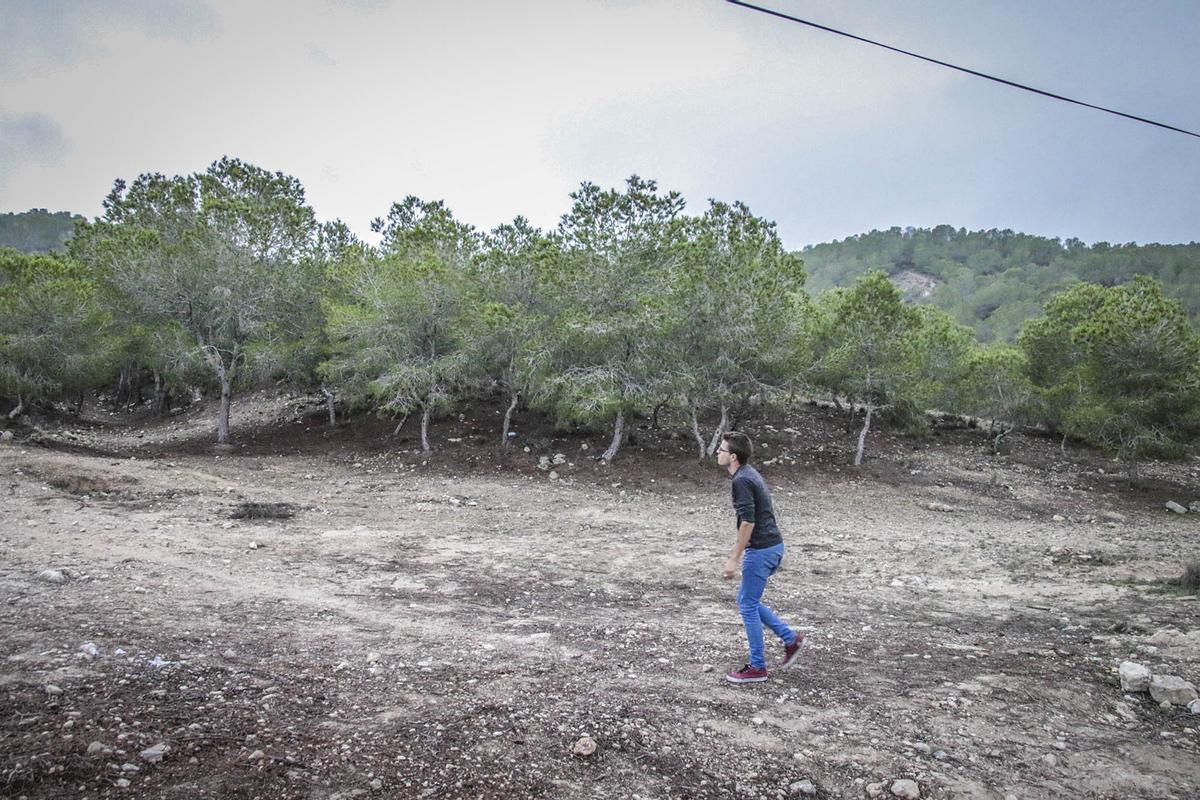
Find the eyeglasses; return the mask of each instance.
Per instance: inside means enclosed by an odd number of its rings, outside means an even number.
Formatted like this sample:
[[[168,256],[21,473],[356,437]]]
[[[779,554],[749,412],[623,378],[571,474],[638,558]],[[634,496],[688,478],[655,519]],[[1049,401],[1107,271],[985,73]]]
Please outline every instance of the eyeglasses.
[[[716,453],[720,454],[721,453],[725,453],[727,454],[731,452],[731,451],[725,448],[718,448],[716,452]]]

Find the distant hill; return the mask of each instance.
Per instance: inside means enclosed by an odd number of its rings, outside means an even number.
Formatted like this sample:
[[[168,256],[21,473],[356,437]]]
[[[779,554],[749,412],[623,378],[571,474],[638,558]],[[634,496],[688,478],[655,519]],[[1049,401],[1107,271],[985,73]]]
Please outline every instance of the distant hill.
[[[1168,295],[1179,300],[1193,321],[1200,324],[1200,243],[1181,245],[1096,244],[1089,246],[1076,239],[1061,240],[1001,230],[971,231],[940,225],[934,229],[890,228],[804,248],[800,253],[806,264],[808,290],[815,296],[828,288],[852,285],[857,277],[873,268],[885,271],[911,302],[936,304],[976,330],[981,340],[1012,340],[1025,320],[1041,315],[1043,303],[1053,294],[1074,282],[1085,281],[1111,286],[1125,282],[1138,273],[1159,279]]]
[[[0,214],[0,246],[28,253],[46,253],[61,250],[72,234],[74,221],[84,217],[66,212],[49,212],[45,209],[32,209],[21,213],[10,212]]]

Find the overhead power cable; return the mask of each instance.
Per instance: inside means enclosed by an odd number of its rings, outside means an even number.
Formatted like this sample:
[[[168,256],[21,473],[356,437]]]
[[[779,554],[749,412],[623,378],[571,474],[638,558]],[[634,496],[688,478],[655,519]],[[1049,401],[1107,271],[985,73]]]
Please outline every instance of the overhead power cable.
[[[876,46],[898,53],[975,76],[1054,99],[1105,112],[1136,121],[1199,138],[1200,134],[1167,124],[1068,97],[946,62],[876,41],[860,36],[739,0],[725,0],[731,4]]]

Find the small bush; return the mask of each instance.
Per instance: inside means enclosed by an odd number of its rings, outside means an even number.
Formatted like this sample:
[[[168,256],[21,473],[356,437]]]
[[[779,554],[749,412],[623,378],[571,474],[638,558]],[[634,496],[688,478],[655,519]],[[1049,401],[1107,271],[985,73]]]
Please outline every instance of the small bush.
[[[1186,565],[1183,573],[1179,580],[1180,586],[1184,589],[1190,591],[1200,591],[1200,562],[1193,562]]]
[[[269,503],[247,502],[241,504],[229,515],[235,519],[288,519],[294,516],[295,510],[289,503]]]

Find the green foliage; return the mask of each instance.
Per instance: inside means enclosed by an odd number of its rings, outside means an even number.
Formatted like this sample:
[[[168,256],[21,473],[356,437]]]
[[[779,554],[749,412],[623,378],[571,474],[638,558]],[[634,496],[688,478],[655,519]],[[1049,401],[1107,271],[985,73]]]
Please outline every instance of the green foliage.
[[[809,289],[818,294],[830,288],[847,286],[871,269],[879,269],[909,288],[906,300],[935,305],[975,330],[982,341],[1012,341],[1024,322],[1038,315],[1045,298],[1081,280],[1111,287],[1128,281],[1137,273],[1158,278],[1168,295],[1178,300],[1194,324],[1200,322],[1200,282],[1194,278],[1200,261],[1200,244],[1178,245],[1097,244],[1089,247],[1077,240],[1061,240],[1016,233],[1009,230],[968,231],[941,225],[932,229],[894,228],[809,247],[802,252],[810,275]],[[922,297],[920,287],[932,288],[931,294]]]
[[[72,396],[91,389],[103,382],[112,366],[111,318],[99,301],[96,284],[84,275],[78,265],[58,256],[28,255],[12,250],[0,250],[0,396],[27,401]]]
[[[130,185],[118,180],[104,204],[105,216],[79,229],[71,244],[71,253],[109,283],[129,321],[149,329],[174,326],[188,332],[187,353],[176,353],[165,361],[184,361],[193,354],[201,356],[222,389],[223,404],[218,422],[218,442],[228,437],[228,401],[235,383],[278,370],[275,358],[309,330],[318,302],[318,226],[297,179],[224,157],[200,174],[168,178],[159,174],[143,174]],[[163,337],[160,343],[183,343],[176,337]]]
[[[544,338],[547,356],[536,397],[563,417],[595,424],[616,417],[618,430],[625,414],[640,410],[665,392],[662,352],[670,320],[665,289],[674,252],[673,242],[679,228],[672,224],[685,202],[676,192],[659,193],[656,183],[633,176],[627,180],[625,190],[604,190],[586,181],[572,196],[573,204],[558,226],[564,249],[551,283],[559,307]]]
[[[1136,276],[1128,283],[1110,288],[1081,283],[1049,301],[1045,317],[1030,324],[1018,341],[1028,358],[1030,379],[1045,395],[1045,421],[1071,435],[1105,449],[1128,463],[1135,474],[1137,461],[1149,455],[1179,455],[1200,436],[1200,339],[1188,323],[1179,303],[1166,297],[1159,282],[1144,276]]]
[[[11,212],[0,214],[0,249],[9,248],[26,253],[49,253],[61,251],[72,235],[76,221],[82,221],[83,217],[65,212],[50,213],[45,209],[32,209],[26,212],[16,213]]]
[[[457,222],[441,201],[425,202],[411,196],[393,206],[386,220],[377,220],[372,227],[384,234],[381,252],[351,251],[340,267],[338,297],[327,304],[331,357],[318,369],[321,377],[344,387],[357,402],[368,402],[388,412],[405,414],[420,410],[426,423],[430,414],[448,410],[465,384],[467,365],[463,328],[470,264],[479,240],[470,226]]]
[[[804,364],[798,334],[808,300],[803,291],[805,276],[802,261],[784,250],[773,223],[753,215],[745,204],[711,201],[705,215],[679,219],[665,288],[663,370],[664,396],[676,398],[696,417],[713,409],[734,407],[764,387],[789,385]]]

